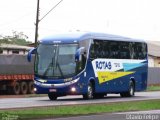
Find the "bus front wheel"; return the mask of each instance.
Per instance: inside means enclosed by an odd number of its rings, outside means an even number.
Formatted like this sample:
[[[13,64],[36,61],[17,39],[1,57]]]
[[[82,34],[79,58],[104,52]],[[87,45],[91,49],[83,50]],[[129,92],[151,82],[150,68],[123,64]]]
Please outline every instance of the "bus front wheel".
[[[94,90],[93,85],[94,84],[90,83],[88,84],[87,93],[85,94],[83,94],[83,99],[87,99],[85,100],[89,99],[92,99],[93,97],[93,88]]]
[[[57,100],[57,95],[53,94],[54,93],[49,93],[48,96],[50,100]]]

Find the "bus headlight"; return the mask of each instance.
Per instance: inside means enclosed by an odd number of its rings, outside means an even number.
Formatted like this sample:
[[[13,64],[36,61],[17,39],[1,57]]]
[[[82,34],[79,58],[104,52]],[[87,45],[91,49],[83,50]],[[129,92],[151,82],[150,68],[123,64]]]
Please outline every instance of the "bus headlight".
[[[74,87],[72,87],[71,90],[71,92],[76,92],[76,88]]]
[[[37,90],[37,88],[34,88],[34,92],[38,91]]]

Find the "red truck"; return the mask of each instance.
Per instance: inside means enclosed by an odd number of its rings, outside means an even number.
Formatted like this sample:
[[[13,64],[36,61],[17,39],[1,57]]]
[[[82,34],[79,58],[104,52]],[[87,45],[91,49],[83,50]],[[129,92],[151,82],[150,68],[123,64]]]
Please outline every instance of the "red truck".
[[[33,63],[34,62],[30,63],[27,61],[26,50],[27,52],[29,48],[27,49],[15,47],[12,46],[10,49],[8,48],[7,47],[8,53],[5,52],[6,48],[1,48],[0,53],[0,93],[3,94],[16,94],[14,95],[23,94],[30,94],[34,93],[34,85],[33,81],[34,77],[34,70]],[[20,54],[21,50],[24,54]]]

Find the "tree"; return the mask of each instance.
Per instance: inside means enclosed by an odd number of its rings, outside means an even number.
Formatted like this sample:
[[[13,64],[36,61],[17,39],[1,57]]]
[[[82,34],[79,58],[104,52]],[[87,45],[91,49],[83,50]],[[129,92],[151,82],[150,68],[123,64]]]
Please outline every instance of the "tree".
[[[0,43],[3,44],[1,43],[10,44],[23,45],[27,45],[33,42],[28,41],[27,42],[28,36],[26,35],[22,32],[12,31],[12,36],[1,36]]]

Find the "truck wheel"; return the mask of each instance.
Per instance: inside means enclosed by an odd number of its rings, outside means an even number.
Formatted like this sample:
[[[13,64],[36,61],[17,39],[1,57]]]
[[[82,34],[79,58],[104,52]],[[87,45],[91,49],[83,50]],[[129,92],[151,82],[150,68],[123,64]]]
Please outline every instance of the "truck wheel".
[[[14,84],[15,85],[11,87],[11,93],[16,94],[14,95],[19,95],[20,93],[20,86],[19,82],[17,82]]]
[[[20,86],[21,92],[21,94],[24,94],[22,95],[27,94],[28,88],[27,83],[25,82],[21,82]]]
[[[86,100],[88,99],[92,99],[93,97],[93,87],[92,83],[89,83],[88,86],[87,93],[85,94],[83,94],[83,99],[87,99]]]
[[[57,100],[57,95],[53,94],[54,93],[49,93],[48,96],[50,100]]]
[[[30,94],[34,94],[34,82],[32,81],[28,83],[28,93]]]

